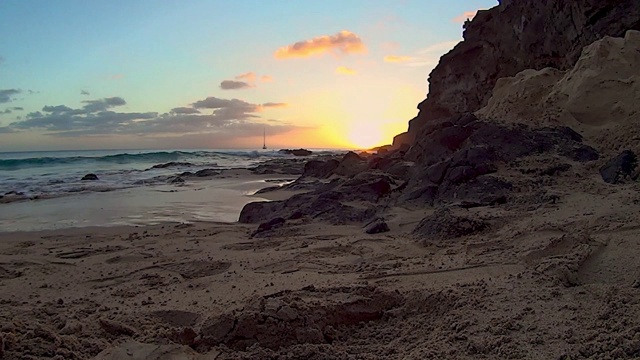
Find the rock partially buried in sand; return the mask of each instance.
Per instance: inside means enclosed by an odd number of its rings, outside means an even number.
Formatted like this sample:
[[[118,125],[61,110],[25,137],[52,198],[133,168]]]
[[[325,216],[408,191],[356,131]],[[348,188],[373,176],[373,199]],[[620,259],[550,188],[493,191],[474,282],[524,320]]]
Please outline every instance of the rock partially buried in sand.
[[[263,232],[272,230],[277,228],[283,226],[286,221],[283,217],[278,217],[268,221],[260,224],[255,232],[253,232],[252,236],[254,236],[258,234]]]
[[[377,218],[365,225],[364,230],[365,233],[370,234],[374,234],[386,232],[390,231],[390,230],[387,224],[384,220],[383,218]]]
[[[92,173],[88,174],[86,174],[86,175],[82,177],[81,181],[92,181],[99,180],[98,176]]]
[[[625,150],[616,157],[611,159],[599,169],[600,174],[603,180],[608,183],[613,184],[619,183],[626,178],[632,177],[634,172],[637,167],[637,156],[633,151]]]

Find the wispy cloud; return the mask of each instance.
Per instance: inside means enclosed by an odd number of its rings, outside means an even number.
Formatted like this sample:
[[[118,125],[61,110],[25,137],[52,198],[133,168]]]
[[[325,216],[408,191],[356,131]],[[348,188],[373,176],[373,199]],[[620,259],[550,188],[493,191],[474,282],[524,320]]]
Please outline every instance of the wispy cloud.
[[[5,90],[0,90],[0,103],[7,103],[13,101],[13,96],[21,93],[23,91],[19,89],[3,89]]]
[[[260,77],[260,80],[263,82],[271,82],[273,81],[273,77],[269,75],[264,75]]]
[[[253,85],[243,81],[228,80],[224,80],[219,85],[220,89],[225,90],[233,90],[244,89],[253,87]]]
[[[478,9],[470,11],[466,11],[452,19],[451,21],[455,23],[464,23],[467,19],[471,20],[477,15],[478,11],[485,10],[487,9],[483,8],[480,8],[482,9]]]
[[[395,63],[401,63],[410,61],[414,59],[413,57],[409,56],[408,56],[389,55],[384,57],[384,62]]]
[[[114,74],[109,76],[109,80],[120,80],[124,78],[125,76],[124,74],[118,73],[119,74]]]
[[[275,51],[274,56],[277,59],[302,58],[321,55],[329,53],[338,54],[352,54],[365,53],[367,50],[366,46],[358,35],[349,31],[344,30],[334,35],[326,35],[317,37],[307,40],[297,42],[288,46],[282,47]]]
[[[243,80],[252,83],[256,81],[256,74],[253,72],[248,72],[234,77],[237,80]]]
[[[356,75],[357,73],[357,71],[353,69],[343,66],[338,66],[335,71],[336,74],[347,75]]]
[[[80,94],[86,96],[90,96],[90,92],[86,90],[81,90]]]

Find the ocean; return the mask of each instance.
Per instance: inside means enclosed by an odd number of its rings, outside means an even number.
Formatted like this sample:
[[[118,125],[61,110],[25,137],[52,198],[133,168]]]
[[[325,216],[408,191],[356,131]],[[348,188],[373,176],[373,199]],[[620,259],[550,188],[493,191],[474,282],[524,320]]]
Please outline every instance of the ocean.
[[[273,159],[295,158],[275,150],[117,150],[110,151],[93,150],[89,151],[7,152],[0,154],[0,213],[0,231],[33,230],[83,226],[136,225],[154,224],[164,221],[236,221],[241,206],[256,199],[247,196],[266,185],[264,181],[244,180],[240,177],[202,181],[188,181],[184,184],[171,184],[170,180],[184,172],[195,172],[205,169],[246,169]],[[313,156],[332,154],[337,152],[330,150],[315,150]],[[95,174],[99,179],[94,181],[81,180],[86,174]],[[271,181],[287,181],[293,177],[273,176]],[[11,198],[22,198],[33,199],[13,202]]]

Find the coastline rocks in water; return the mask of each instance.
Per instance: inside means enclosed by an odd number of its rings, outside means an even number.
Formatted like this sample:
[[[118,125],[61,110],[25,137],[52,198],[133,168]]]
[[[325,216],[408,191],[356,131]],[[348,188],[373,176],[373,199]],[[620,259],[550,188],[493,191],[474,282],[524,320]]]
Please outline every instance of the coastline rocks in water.
[[[194,175],[197,177],[206,177],[219,175],[221,173],[217,170],[213,169],[204,169],[197,171]]]
[[[603,180],[608,183],[613,184],[619,183],[626,178],[631,178],[638,164],[636,155],[633,151],[625,150],[617,156],[611,159],[599,169],[600,174]]]
[[[178,176],[171,178],[169,181],[170,184],[181,184],[185,183],[185,181],[182,177]]]
[[[92,173],[86,175],[81,178],[81,181],[92,181],[99,180],[98,176]]]
[[[172,167],[180,167],[193,166],[193,164],[188,162],[167,162],[169,163],[158,164],[151,167],[151,169],[167,168]]]
[[[386,232],[390,231],[390,230],[386,222],[385,222],[383,218],[376,218],[364,226],[364,232],[368,234],[374,234]]]
[[[472,21],[465,24],[464,40],[456,45],[448,54],[444,55],[429,76],[428,98],[418,105],[419,113],[409,124],[407,133],[401,134],[394,139],[395,148],[403,143],[411,144],[426,124],[433,120],[459,113],[476,111],[487,104],[496,81],[501,78],[513,76],[526,69],[541,69],[549,67],[565,70],[573,66],[579,58],[583,48],[604,36],[623,36],[628,29],[637,29],[640,18],[637,1],[591,0],[581,0],[569,2],[562,0],[536,1],[502,1],[500,5],[488,10],[480,10]],[[469,55],[474,57],[473,63],[468,63]],[[546,36],[538,36],[543,31]]]
[[[292,155],[297,156],[309,156],[313,154],[313,152],[309,150],[300,148],[301,149],[282,149],[278,151],[280,153]]]
[[[250,169],[253,173],[258,174],[271,174],[294,175],[299,175],[303,173],[304,159],[290,159],[273,159],[261,164],[254,167]]]
[[[433,214],[423,218],[413,231],[413,234],[425,241],[433,239],[440,240],[453,239],[478,233],[483,231],[489,228],[489,224],[483,221],[467,217],[458,216],[453,214],[450,209],[442,208],[435,211]]]

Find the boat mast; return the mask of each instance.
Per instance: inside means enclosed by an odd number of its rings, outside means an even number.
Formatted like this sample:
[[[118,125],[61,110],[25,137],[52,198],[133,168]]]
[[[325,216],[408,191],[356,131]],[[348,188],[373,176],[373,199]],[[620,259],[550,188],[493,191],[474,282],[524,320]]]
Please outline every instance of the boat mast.
[[[266,131],[267,130],[263,129],[263,149],[267,149],[266,144]]]

